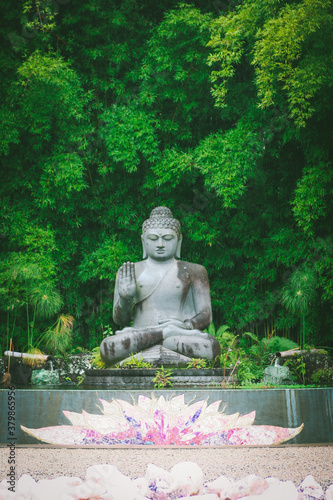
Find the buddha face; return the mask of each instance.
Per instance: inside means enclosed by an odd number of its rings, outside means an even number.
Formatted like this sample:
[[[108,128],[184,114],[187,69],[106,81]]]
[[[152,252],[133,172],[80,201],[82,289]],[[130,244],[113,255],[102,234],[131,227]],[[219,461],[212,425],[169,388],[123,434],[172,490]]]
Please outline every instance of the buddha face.
[[[176,233],[176,232],[169,228],[151,228],[146,231],[142,238],[144,253],[144,258],[147,256],[154,260],[161,261],[165,261],[171,259],[176,256],[179,257],[180,249],[180,242]]]

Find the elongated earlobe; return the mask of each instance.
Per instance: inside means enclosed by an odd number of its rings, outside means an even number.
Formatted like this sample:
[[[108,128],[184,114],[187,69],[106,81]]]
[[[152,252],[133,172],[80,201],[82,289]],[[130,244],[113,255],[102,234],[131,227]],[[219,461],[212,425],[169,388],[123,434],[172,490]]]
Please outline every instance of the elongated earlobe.
[[[180,238],[179,238],[177,246],[176,251],[175,257],[179,259],[180,259],[181,253],[182,237],[181,235]]]
[[[145,243],[143,235],[141,237],[143,249],[143,259],[146,259],[148,256],[146,249]]]

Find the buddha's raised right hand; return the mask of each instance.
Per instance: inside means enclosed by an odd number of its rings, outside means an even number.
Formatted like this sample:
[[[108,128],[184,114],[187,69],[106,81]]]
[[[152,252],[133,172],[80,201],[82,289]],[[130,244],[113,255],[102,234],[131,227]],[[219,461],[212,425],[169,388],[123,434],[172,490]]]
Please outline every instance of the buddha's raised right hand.
[[[120,298],[126,301],[132,300],[134,298],[136,290],[136,286],[135,267],[134,263],[126,262],[120,268],[118,272],[118,289]]]

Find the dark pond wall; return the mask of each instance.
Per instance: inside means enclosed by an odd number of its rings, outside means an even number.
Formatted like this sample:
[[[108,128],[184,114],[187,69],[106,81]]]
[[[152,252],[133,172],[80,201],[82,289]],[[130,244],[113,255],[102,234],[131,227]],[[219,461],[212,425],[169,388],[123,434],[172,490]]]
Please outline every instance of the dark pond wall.
[[[176,395],[185,394],[185,399],[187,403],[193,400],[206,400],[210,403],[218,400],[222,401],[220,409],[224,407],[227,414],[236,413],[245,414],[255,410],[256,414],[255,425],[272,425],[286,427],[296,427],[304,423],[304,428],[300,434],[287,443],[296,444],[333,443],[333,388],[305,389],[284,389],[256,390],[226,389],[146,390],[119,390],[43,389],[15,389],[15,436],[17,444],[36,444],[40,442],[34,438],[27,435],[21,430],[20,425],[30,428],[36,428],[69,424],[62,411],[67,410],[81,413],[82,409],[90,413],[101,414],[98,407],[100,398],[110,401],[117,398],[137,402],[138,395],[142,394],[149,397],[153,394],[157,397],[162,394],[166,398]],[[11,437],[8,433],[8,390],[2,389],[0,393],[0,444],[6,444]]]

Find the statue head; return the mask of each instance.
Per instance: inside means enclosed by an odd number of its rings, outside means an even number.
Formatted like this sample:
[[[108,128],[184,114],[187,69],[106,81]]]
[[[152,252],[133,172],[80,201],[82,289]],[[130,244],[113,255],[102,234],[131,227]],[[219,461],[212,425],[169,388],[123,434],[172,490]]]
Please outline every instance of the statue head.
[[[173,218],[171,210],[166,207],[156,207],[151,213],[149,218],[143,223],[142,230],[143,258],[147,258],[149,256],[157,260],[165,260],[173,257],[180,258],[181,242],[182,242],[181,227],[179,221]],[[155,250],[151,250],[154,246]]]

